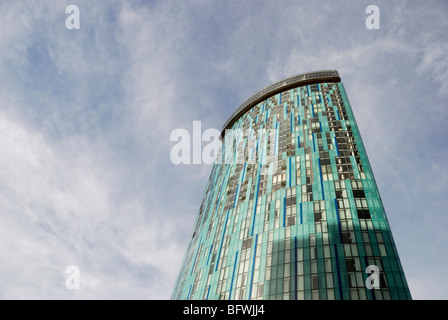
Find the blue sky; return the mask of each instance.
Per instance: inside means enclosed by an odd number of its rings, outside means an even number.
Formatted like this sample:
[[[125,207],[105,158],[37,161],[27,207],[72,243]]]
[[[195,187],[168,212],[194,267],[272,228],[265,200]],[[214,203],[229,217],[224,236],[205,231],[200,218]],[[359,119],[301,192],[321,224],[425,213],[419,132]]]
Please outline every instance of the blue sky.
[[[378,185],[412,295],[414,299],[448,299],[448,278],[443,270],[447,266],[448,188],[447,106],[448,86],[448,4],[443,1],[257,1],[253,0],[235,1],[99,1],[12,1],[0,0],[0,183],[0,299],[169,299],[189,239],[211,168],[207,165],[173,165],[170,160],[170,133],[179,127],[192,131],[193,121],[201,121],[202,129],[220,128],[227,118],[244,100],[271,83],[302,72],[324,69],[338,69],[357,120]],[[380,30],[367,30],[365,8],[372,3],[380,8]],[[65,7],[76,4],[80,11],[80,29],[67,30]],[[74,264],[80,269],[80,289],[67,289],[65,268]]]

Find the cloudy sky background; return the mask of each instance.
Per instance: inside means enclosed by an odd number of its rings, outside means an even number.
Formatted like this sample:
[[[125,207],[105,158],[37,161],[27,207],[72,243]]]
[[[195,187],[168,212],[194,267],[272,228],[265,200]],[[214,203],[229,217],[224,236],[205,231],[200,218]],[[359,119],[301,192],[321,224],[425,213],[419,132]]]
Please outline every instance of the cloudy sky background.
[[[223,1],[122,1],[0,0],[0,299],[169,299],[189,239],[211,168],[207,165],[173,165],[170,160],[170,133],[179,127],[192,131],[193,121],[201,121],[202,129],[220,128],[232,111],[250,96],[271,83],[298,73],[323,69],[337,69],[341,76],[357,120],[380,191],[412,295],[414,299],[448,299],[447,252],[448,196],[448,109],[448,3],[444,1],[257,1],[253,0]],[[81,22],[80,30],[65,29],[66,7],[72,4],[79,6]],[[380,30],[367,30],[365,8],[372,3],[380,8]],[[76,264],[80,271],[80,290],[67,290],[65,268]]]

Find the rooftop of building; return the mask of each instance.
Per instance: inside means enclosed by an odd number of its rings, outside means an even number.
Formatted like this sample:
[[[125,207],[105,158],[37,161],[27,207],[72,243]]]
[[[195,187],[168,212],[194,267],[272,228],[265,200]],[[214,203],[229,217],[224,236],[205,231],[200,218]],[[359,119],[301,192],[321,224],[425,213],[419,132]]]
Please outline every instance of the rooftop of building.
[[[221,133],[221,137],[223,137],[226,129],[230,129],[233,124],[247,111],[260,102],[271,96],[290,89],[293,88],[305,85],[327,82],[340,82],[341,80],[337,71],[338,70],[319,70],[295,75],[271,84],[253,95],[239,106],[231,115],[222,127]]]

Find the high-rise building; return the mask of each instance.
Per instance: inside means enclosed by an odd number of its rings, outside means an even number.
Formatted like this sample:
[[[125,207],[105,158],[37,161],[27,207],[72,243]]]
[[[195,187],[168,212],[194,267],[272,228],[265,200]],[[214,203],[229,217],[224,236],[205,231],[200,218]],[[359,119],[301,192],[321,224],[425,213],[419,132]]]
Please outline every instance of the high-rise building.
[[[172,294],[172,299],[238,299],[242,300],[277,299],[412,299],[410,294],[380,196],[346,92],[337,71],[327,70],[300,74],[275,83],[258,92],[239,107],[225,123],[221,135],[223,143],[222,152],[213,166],[189,245]]]

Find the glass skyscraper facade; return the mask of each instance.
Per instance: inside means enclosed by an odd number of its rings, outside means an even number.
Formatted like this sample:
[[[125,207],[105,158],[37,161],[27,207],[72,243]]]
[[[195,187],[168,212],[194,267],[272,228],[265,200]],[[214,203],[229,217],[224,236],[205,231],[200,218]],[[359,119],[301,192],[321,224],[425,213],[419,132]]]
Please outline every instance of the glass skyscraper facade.
[[[172,299],[245,300],[275,299],[348,300],[412,299],[411,297],[377,187],[345,89],[336,69],[300,74],[275,83],[257,93],[241,105],[226,122],[222,130],[222,151],[212,169],[195,225],[172,295]]]

